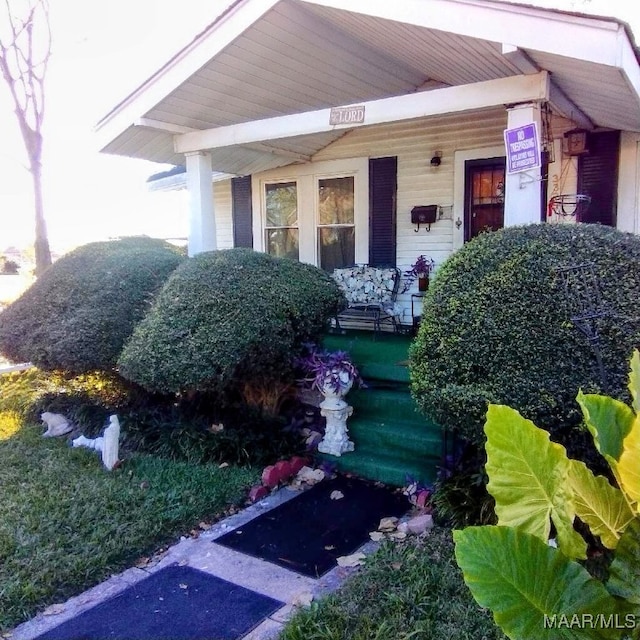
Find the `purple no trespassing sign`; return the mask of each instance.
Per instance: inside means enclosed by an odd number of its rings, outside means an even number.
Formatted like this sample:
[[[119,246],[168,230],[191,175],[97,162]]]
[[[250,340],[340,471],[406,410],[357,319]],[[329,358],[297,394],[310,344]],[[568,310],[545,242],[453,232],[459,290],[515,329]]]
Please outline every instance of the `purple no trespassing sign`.
[[[515,173],[538,168],[541,166],[539,141],[536,122],[532,123],[504,131],[504,136],[506,151],[506,163],[507,173]]]

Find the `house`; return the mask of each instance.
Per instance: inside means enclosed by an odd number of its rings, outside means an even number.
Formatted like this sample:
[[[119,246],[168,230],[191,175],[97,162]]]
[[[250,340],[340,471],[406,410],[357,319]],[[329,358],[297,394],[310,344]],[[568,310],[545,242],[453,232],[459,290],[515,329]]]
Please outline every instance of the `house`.
[[[101,120],[97,127],[101,151],[185,167],[190,200],[190,253],[239,245],[297,258],[328,269],[353,263],[390,264],[405,268],[423,253],[439,262],[483,229],[533,222],[597,222],[640,233],[640,57],[629,26],[616,19],[487,0],[237,0],[198,36]],[[411,306],[408,294],[404,295],[404,322],[410,322]]]

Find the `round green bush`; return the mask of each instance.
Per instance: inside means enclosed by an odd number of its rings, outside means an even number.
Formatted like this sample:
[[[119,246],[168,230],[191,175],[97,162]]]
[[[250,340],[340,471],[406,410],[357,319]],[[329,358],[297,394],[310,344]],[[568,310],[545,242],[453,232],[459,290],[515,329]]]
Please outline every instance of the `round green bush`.
[[[578,390],[597,393],[605,392],[625,400],[629,358],[633,348],[640,344],[640,238],[608,227],[582,224],[568,225],[541,224],[506,228],[479,236],[451,256],[442,266],[425,300],[420,330],[409,355],[413,395],[424,413],[472,442],[482,443],[485,414],[488,402],[509,405],[548,431],[568,431],[582,421],[575,399]],[[603,385],[593,347],[571,319],[579,310],[578,298],[593,292],[587,271],[580,274],[566,293],[559,269],[591,263],[608,316],[596,321],[606,381]]]
[[[58,260],[20,297],[0,313],[0,353],[13,361],[21,362],[28,361],[45,370],[64,370],[75,373],[112,369],[125,342],[145,313],[153,296],[169,275],[184,259],[182,251],[164,241],[140,237],[86,244],[74,250]]]
[[[151,391],[166,393],[189,391],[211,391],[224,394],[234,387],[240,392],[252,388],[255,394],[266,393],[274,384],[291,374],[291,361],[301,350],[303,343],[317,340],[331,317],[345,306],[344,296],[330,276],[314,266],[287,259],[278,259],[263,253],[240,248],[199,254],[182,264],[167,281],[146,317],[136,328],[118,360],[121,375]],[[255,405],[265,404],[257,399]]]

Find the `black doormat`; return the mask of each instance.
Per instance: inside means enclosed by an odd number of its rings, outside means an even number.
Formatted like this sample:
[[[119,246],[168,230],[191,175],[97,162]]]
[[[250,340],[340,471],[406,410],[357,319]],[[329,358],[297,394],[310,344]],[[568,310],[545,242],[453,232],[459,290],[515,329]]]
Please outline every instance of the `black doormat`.
[[[409,505],[405,496],[395,491],[355,478],[339,476],[334,479],[321,482],[302,494],[215,540],[214,542],[265,560],[310,577],[319,577],[335,566],[338,557],[351,554],[369,539],[369,532],[376,530],[382,517],[393,516],[399,517],[408,511]],[[333,491],[339,491],[345,496],[337,500],[330,498]]]
[[[115,596],[65,622],[40,636],[35,640],[235,640],[243,636],[264,619],[284,605],[280,602],[190,567],[172,565],[155,573]]]

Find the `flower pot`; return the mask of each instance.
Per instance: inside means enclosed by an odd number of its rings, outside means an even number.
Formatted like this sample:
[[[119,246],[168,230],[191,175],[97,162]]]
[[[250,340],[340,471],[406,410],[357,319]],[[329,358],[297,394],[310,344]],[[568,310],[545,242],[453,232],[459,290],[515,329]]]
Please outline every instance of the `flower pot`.
[[[331,378],[327,377],[322,387],[321,392],[325,399],[320,404],[320,408],[333,409],[342,409],[348,404],[342,399],[350,390],[353,384],[353,379],[345,372],[339,373],[339,385],[333,384]]]
[[[429,284],[429,277],[427,273],[426,275],[422,275],[418,277],[418,289],[420,292],[424,292],[428,290]]]

